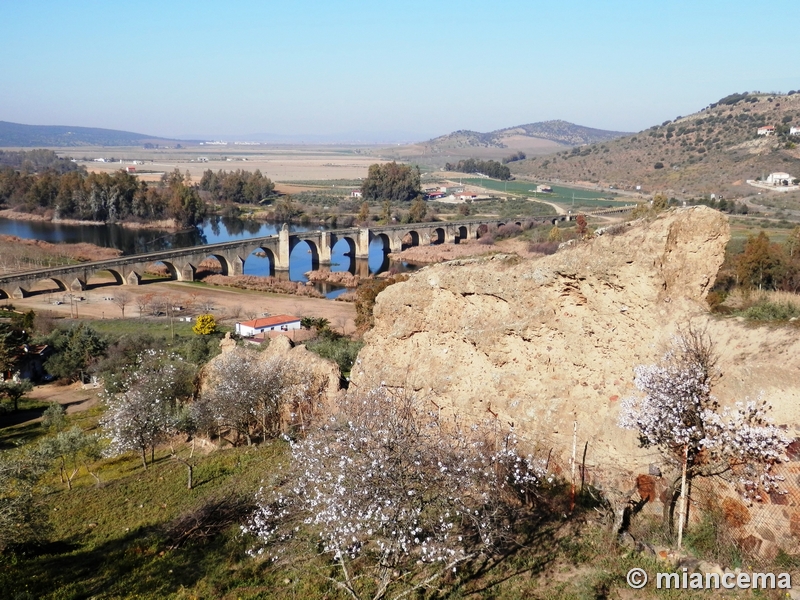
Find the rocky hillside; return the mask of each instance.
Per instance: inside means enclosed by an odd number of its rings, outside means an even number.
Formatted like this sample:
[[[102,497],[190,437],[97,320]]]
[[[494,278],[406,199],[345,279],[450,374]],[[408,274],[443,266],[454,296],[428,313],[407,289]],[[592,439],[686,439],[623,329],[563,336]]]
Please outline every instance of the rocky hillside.
[[[513,173],[541,179],[634,190],[640,185],[644,192],[664,191],[677,197],[690,197],[712,193],[738,197],[758,192],[745,182],[780,170],[800,178],[800,136],[788,136],[791,126],[800,127],[800,93],[773,95],[755,94],[733,94],[692,115],[680,117],[636,134],[609,141],[589,143],[580,147],[511,164]],[[777,133],[767,136],[758,136],[758,127],[774,126]]]
[[[577,422],[578,447],[588,442],[586,461],[592,482],[608,492],[631,490],[637,473],[647,475],[650,463],[669,470],[657,450],[640,448],[635,433],[617,427],[620,400],[637,393],[633,383],[634,367],[658,361],[679,326],[705,327],[717,346],[721,376],[713,392],[724,406],[762,394],[772,404],[775,420],[796,436],[800,427],[800,343],[795,328],[752,327],[737,320],[710,316],[704,300],[722,262],[730,233],[726,218],[720,213],[702,206],[669,211],[650,223],[637,225],[619,236],[606,235],[537,260],[503,256],[457,261],[426,267],[378,295],[375,307],[375,327],[367,336],[352,376],[359,389],[380,384],[413,389],[429,398],[433,405],[467,420],[497,419],[512,426],[526,443],[566,460],[572,447],[573,422]]]
[[[496,256],[484,259],[458,260],[425,268],[379,294],[375,308],[375,327],[368,335],[352,377],[362,387],[381,380],[392,386],[411,386],[430,394],[440,404],[447,404],[477,420],[493,412],[516,424],[528,439],[563,449],[570,447],[573,419],[577,419],[581,440],[589,439],[593,465],[619,465],[629,469],[645,466],[653,457],[639,450],[635,436],[616,427],[619,399],[633,393],[633,367],[658,359],[677,328],[692,319],[698,325],[707,324],[720,350],[723,375],[717,394],[723,402],[757,396],[761,389],[774,405],[778,421],[800,427],[800,382],[794,377],[800,367],[800,342],[794,333],[750,328],[737,321],[710,318],[704,299],[723,260],[730,232],[726,218],[720,213],[702,206],[670,211],[651,223],[634,226],[621,236],[604,236],[539,259]]]
[[[596,129],[573,124],[562,120],[532,123],[505,128],[486,133],[468,130],[460,130],[423,142],[402,147],[383,149],[381,155],[390,155],[407,160],[432,160],[434,165],[438,157],[442,163],[447,159],[469,158],[500,159],[519,152],[529,155],[541,155],[584,144],[599,143],[627,135],[626,133]]]

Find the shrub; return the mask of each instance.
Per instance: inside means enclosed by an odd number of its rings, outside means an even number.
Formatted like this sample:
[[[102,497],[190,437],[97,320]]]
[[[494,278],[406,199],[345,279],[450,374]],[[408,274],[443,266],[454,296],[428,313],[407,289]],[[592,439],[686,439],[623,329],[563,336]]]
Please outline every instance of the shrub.
[[[210,335],[216,332],[217,328],[215,317],[210,314],[204,314],[198,316],[195,324],[192,329],[197,335]]]
[[[501,239],[506,238],[513,237],[519,235],[522,231],[521,227],[515,223],[511,223],[500,226],[497,230],[497,237]]]
[[[534,253],[538,253],[546,255],[552,255],[558,250],[559,246],[559,242],[553,242],[531,242],[528,247],[528,251]]]
[[[756,321],[787,321],[790,319],[800,317],[800,309],[797,305],[790,302],[776,302],[762,301],[746,309],[742,313],[745,318]]]
[[[495,243],[495,237],[494,232],[490,231],[483,235],[478,239],[478,243],[484,245],[491,245]]]

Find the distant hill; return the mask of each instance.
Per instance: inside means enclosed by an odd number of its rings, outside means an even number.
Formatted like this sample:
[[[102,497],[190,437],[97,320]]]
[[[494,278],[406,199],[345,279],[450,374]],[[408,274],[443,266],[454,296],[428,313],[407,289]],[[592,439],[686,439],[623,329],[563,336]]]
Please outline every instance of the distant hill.
[[[550,153],[575,146],[611,140],[628,134],[624,132],[607,131],[577,125],[561,120],[554,120],[515,126],[485,133],[468,130],[460,130],[424,142],[403,146],[383,149],[380,156],[421,162],[441,166],[447,161],[452,162],[460,158],[499,159],[518,152],[522,152],[530,156]]]
[[[525,137],[554,142],[561,145],[574,146],[602,142],[629,135],[629,133],[603,130],[586,127],[560,120],[551,120],[510,127],[486,133],[462,130],[430,140],[424,144],[435,146],[447,146],[455,144],[466,146],[508,148],[515,148],[515,144],[519,144],[518,138]]]
[[[64,147],[87,146],[135,146],[147,143],[163,145],[174,145],[178,143],[188,144],[192,142],[173,140],[131,132],[97,128],[62,126],[51,126],[29,125],[0,121],[0,147]]]
[[[635,134],[531,158],[510,164],[513,173],[550,181],[571,182],[633,190],[640,185],[645,192],[664,191],[677,197],[689,197],[704,194],[727,194],[731,197],[755,194],[759,191],[746,184],[746,180],[765,176],[772,172],[785,172],[800,178],[800,136],[789,136],[790,127],[800,127],[800,92],[783,95],[754,93],[732,94],[691,115],[679,117]],[[758,136],[758,128],[764,126],[775,126],[775,132],[767,136]]]

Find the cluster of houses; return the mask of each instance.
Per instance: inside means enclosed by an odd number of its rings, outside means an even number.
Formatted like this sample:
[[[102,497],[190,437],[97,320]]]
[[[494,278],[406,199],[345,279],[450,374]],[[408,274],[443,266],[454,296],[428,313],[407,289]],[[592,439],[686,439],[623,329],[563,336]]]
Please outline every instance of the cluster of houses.
[[[757,134],[760,136],[765,136],[774,135],[776,132],[776,127],[771,125],[767,126],[762,126],[757,129]],[[794,136],[800,136],[800,127],[790,127],[789,135]]]

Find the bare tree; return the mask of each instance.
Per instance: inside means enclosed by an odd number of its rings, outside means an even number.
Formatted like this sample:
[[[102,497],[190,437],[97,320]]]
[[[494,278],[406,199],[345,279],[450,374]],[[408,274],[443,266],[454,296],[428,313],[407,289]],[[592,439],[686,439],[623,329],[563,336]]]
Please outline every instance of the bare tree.
[[[149,293],[145,294],[141,294],[137,296],[135,301],[139,312],[139,317],[142,317],[146,311],[148,311],[151,302],[153,298],[153,294]]]
[[[122,316],[123,320],[125,316],[125,309],[127,305],[131,302],[132,298],[131,294],[127,291],[121,290],[114,295],[113,302],[121,311]]]

